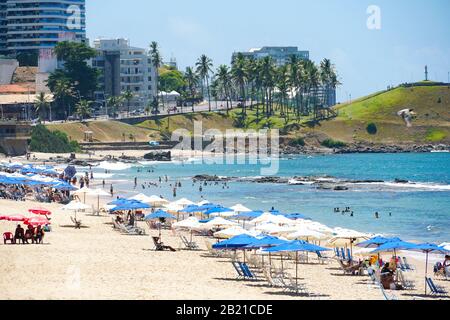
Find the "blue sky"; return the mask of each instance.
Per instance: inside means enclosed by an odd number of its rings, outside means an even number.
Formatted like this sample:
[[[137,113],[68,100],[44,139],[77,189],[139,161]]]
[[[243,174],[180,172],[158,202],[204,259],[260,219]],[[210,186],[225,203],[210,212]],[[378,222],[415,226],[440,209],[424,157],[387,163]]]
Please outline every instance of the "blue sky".
[[[121,37],[130,39],[133,46],[146,47],[153,40],[159,42],[164,57],[169,60],[171,56],[176,58],[181,69],[193,64],[203,52],[213,59],[215,65],[230,63],[232,52],[263,46],[297,46],[310,52],[311,59],[317,62],[326,57],[331,59],[335,64],[343,84],[338,91],[338,101],[345,101],[350,96],[355,98],[383,89],[392,84],[423,80],[425,64],[429,66],[431,80],[447,81],[450,68],[450,1],[446,0],[308,0],[165,0],[87,0],[87,33],[91,41],[97,37],[114,38]],[[367,9],[371,4],[380,7],[381,30],[369,30],[367,26],[368,14]]]

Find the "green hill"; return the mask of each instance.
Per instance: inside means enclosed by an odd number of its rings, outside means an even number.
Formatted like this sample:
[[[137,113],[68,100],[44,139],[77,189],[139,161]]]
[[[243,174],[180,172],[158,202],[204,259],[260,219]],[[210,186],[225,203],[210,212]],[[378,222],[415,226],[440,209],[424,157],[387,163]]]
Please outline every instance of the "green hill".
[[[359,99],[349,104],[345,104],[335,107],[339,117],[332,120],[321,123],[317,130],[333,138],[347,142],[369,141],[374,143],[395,144],[420,143],[450,143],[450,88],[446,86],[413,86],[411,87],[400,87],[388,91],[380,92],[364,98]],[[417,114],[417,118],[413,120],[413,128],[407,128],[402,118],[397,115],[398,111],[406,108],[414,109]],[[374,123],[376,127],[376,134],[368,134],[367,127],[370,123]]]

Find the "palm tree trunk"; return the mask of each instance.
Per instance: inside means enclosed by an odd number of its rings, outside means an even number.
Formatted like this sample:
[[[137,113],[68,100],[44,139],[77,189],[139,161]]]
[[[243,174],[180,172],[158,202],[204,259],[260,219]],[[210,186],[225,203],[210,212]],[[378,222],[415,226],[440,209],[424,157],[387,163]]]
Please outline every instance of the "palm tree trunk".
[[[206,76],[207,90],[208,94],[208,98],[209,112],[211,112],[211,99],[210,95],[209,80],[208,76]]]

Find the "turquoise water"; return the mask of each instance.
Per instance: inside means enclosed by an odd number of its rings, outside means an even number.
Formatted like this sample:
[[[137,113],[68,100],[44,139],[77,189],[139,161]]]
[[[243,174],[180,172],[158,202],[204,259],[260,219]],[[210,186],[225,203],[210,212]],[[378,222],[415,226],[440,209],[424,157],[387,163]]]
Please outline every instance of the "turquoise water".
[[[319,190],[312,186],[296,186],[284,184],[260,184],[248,182],[231,182],[228,189],[223,189],[222,184],[203,187],[203,191],[199,193],[199,184],[193,185],[191,177],[198,174],[204,174],[233,177],[256,177],[261,175],[261,166],[244,164],[236,165],[175,164],[171,163],[142,165],[122,172],[116,172],[112,178],[116,189],[125,196],[140,193],[161,195],[170,200],[174,200],[170,184],[180,180],[183,186],[177,190],[177,199],[184,197],[196,201],[203,199],[229,206],[240,203],[254,210],[269,210],[274,207],[284,213],[302,213],[320,222],[333,227],[341,226],[367,232],[399,236],[406,240],[430,241],[439,243],[450,240],[450,153],[433,153],[431,154],[360,154],[313,156],[297,156],[280,160],[280,170],[277,176],[287,177],[300,176],[330,176],[341,179],[368,180],[383,180],[390,183],[397,179],[407,180],[417,183],[413,185],[393,184],[373,184],[353,185],[349,191]],[[142,184],[149,181],[157,182],[159,176],[168,175],[170,181],[159,186],[142,188]],[[334,213],[334,207],[351,207],[355,217]],[[134,190],[133,178],[138,177],[138,187]],[[375,212],[380,212],[380,220],[374,217]]]

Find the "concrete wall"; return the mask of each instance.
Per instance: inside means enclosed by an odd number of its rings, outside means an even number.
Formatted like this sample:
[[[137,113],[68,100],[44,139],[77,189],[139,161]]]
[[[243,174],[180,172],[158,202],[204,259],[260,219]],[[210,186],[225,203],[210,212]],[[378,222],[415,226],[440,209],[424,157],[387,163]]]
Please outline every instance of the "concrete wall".
[[[18,61],[14,59],[0,59],[0,85],[9,84],[11,83],[12,78],[15,71],[19,65]]]

